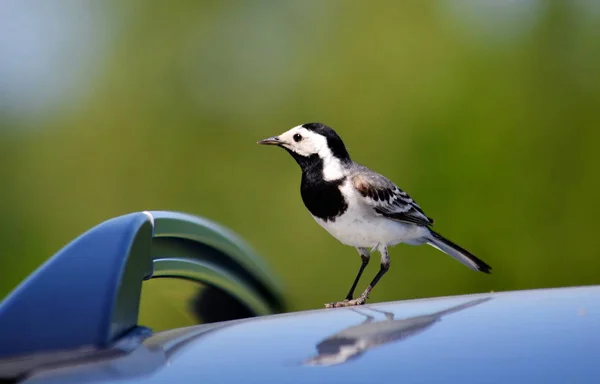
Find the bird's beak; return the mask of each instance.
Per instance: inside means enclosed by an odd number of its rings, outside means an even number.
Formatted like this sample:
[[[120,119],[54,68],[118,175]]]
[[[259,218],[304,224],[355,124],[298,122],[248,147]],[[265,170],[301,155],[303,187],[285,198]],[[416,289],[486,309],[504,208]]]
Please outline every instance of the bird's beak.
[[[258,144],[269,145],[281,145],[282,143],[282,141],[276,136],[268,138],[259,141],[257,142]]]

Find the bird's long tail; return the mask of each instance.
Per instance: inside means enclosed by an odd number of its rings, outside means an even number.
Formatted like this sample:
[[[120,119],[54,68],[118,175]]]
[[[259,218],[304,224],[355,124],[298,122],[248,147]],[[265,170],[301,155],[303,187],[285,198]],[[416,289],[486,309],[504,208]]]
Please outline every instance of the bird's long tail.
[[[428,244],[447,254],[471,269],[490,274],[492,267],[466,250],[430,229],[430,235],[427,239]]]

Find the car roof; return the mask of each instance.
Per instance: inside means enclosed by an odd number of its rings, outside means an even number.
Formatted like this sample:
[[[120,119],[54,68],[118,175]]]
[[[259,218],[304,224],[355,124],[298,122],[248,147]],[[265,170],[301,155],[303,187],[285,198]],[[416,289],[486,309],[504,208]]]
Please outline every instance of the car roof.
[[[405,382],[496,383],[518,382],[531,383],[597,382],[600,375],[600,286],[593,286],[466,295],[371,304],[352,308],[320,309],[189,327],[154,334],[131,354],[89,362],[85,365],[41,371],[25,383],[73,382],[118,383],[217,383],[240,382],[327,383],[369,383],[381,381]]]

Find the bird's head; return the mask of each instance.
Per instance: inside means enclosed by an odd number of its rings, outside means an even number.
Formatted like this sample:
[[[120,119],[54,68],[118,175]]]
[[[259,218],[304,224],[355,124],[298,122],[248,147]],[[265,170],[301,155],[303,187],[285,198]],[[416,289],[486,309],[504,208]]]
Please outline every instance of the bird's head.
[[[309,123],[297,126],[277,136],[270,137],[266,139],[259,141],[258,144],[269,145],[275,145],[283,148],[290,153],[299,164],[303,168],[314,162],[319,162],[330,163],[331,161],[350,162],[350,157],[342,140],[334,130],[326,125],[321,123]]]

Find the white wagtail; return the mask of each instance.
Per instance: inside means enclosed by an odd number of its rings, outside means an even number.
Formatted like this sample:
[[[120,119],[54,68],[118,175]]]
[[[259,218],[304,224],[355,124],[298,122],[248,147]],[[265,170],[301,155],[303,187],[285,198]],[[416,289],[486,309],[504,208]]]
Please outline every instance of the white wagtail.
[[[362,259],[362,263],[355,279],[344,301],[329,303],[325,307],[336,307],[360,305],[364,304],[373,288],[390,267],[390,260],[387,247],[402,243],[417,245],[428,244],[447,254],[473,270],[490,273],[491,267],[468,251],[448,240],[431,229],[433,222],[413,199],[387,178],[352,160],[342,140],[333,129],[321,123],[308,123],[293,128],[279,135],[259,141],[258,144],[275,145],[283,148],[294,158],[302,170],[301,195],[304,204],[314,218],[321,226],[342,243],[356,248]],[[370,253],[376,249],[381,255],[380,270],[359,298],[353,299],[355,288],[370,258]]]

